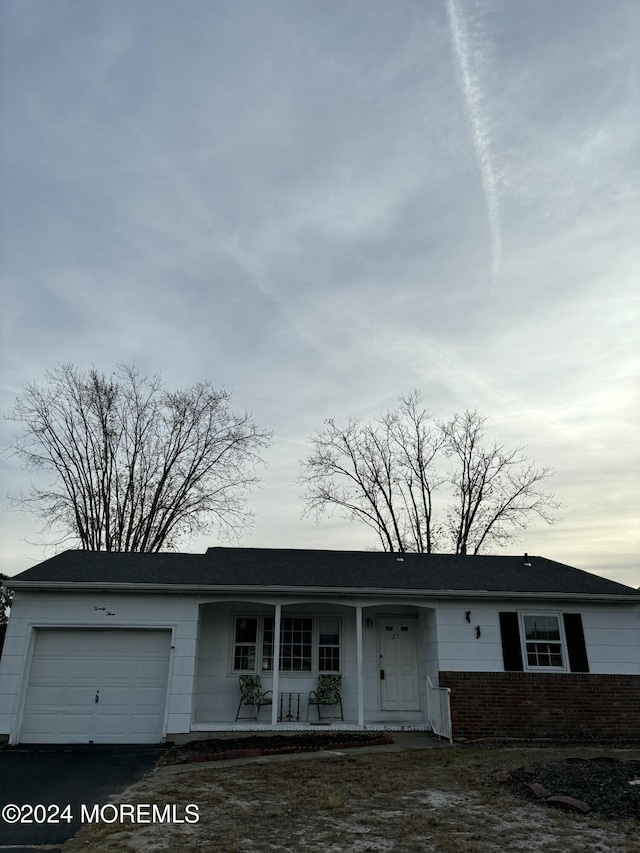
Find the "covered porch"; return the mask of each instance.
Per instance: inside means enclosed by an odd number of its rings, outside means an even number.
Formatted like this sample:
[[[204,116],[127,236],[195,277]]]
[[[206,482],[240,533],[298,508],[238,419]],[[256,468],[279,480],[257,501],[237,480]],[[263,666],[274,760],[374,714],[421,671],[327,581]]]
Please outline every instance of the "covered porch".
[[[448,715],[448,693],[437,688],[437,643],[434,609],[403,603],[326,600],[270,602],[260,599],[209,602],[200,605],[195,684],[190,731],[194,733],[336,730],[349,731],[432,731],[450,738]],[[318,720],[317,707],[308,705],[309,694],[318,687],[318,679],[323,673],[341,676],[342,719],[339,707],[322,707],[322,720]],[[271,703],[262,707],[255,718],[256,707],[240,705],[239,677],[246,673],[259,674],[263,691],[270,691]]]

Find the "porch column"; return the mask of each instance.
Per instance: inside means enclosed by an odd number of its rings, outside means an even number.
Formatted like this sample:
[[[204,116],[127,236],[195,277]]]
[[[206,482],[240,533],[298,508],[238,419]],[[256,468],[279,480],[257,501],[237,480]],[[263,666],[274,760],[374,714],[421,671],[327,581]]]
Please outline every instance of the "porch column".
[[[276,726],[278,722],[279,692],[279,661],[280,639],[281,615],[281,604],[276,604],[274,608],[274,626],[273,649],[273,667],[272,690],[272,725]]]
[[[359,727],[364,725],[364,703],[363,680],[363,610],[362,606],[356,606],[356,642],[357,664],[357,703],[358,723]]]

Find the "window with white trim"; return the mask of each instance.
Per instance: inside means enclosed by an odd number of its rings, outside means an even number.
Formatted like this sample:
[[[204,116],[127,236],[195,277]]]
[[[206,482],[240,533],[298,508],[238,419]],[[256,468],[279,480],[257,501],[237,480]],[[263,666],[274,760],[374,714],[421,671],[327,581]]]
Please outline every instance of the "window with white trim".
[[[338,673],[340,670],[340,619],[324,617],[318,619],[318,673]]]
[[[258,628],[258,617],[236,617],[235,624],[234,667],[234,671],[255,671],[256,667],[257,644]]]
[[[566,669],[566,658],[560,618],[558,614],[538,613],[521,613],[524,656],[527,669]]]
[[[282,616],[280,630],[280,672],[291,673],[338,673],[340,669],[340,618],[333,617]],[[269,672],[273,670],[274,634],[274,618],[270,616],[236,616],[233,671],[258,671]]]

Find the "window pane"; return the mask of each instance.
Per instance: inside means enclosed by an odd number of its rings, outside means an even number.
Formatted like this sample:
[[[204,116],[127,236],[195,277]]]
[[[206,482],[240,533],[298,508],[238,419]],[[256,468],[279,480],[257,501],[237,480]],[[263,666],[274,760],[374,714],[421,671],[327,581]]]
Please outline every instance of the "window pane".
[[[236,634],[235,639],[237,643],[255,643],[257,636],[257,618],[251,617],[253,618],[236,618]]]
[[[318,668],[320,672],[339,672],[340,668],[340,620],[336,618],[324,618],[319,620],[319,637],[318,660]]]
[[[273,668],[273,636],[274,632],[273,617],[263,617],[263,637],[262,660],[262,671],[271,671]]]
[[[283,617],[281,625],[280,670],[294,672],[311,671],[312,637],[312,619],[308,617]]]
[[[524,618],[525,632],[527,640],[551,640],[560,641],[560,634],[558,620],[556,616],[542,615],[526,615]]]
[[[339,649],[336,647],[321,647],[319,651],[319,670],[322,672],[339,672]]]
[[[527,642],[527,661],[529,666],[552,667],[563,667],[561,647],[560,644],[548,643],[533,643]]]
[[[339,645],[339,619],[319,619],[319,641],[320,645]]]
[[[527,665],[531,667],[550,668],[562,668],[564,664],[561,640],[559,617],[555,615],[543,614],[526,614],[523,618],[526,651]]]
[[[255,646],[249,646],[237,645],[235,650],[234,665],[234,669],[239,670],[255,670]]]
[[[242,671],[255,671],[256,663],[256,651],[257,625],[258,621],[256,617],[237,617],[235,623],[234,669]]]

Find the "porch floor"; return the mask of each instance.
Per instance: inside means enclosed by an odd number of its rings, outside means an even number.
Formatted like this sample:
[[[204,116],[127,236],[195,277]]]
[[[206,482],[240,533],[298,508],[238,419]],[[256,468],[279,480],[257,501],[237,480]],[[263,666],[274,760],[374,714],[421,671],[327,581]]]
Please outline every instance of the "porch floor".
[[[237,720],[237,722],[205,722],[195,723],[190,726],[190,732],[274,732],[285,733],[289,731],[315,731],[320,732],[329,730],[338,731],[377,731],[400,732],[432,732],[432,726],[425,722],[390,721],[384,722],[366,723],[362,726],[354,721],[331,720],[322,723],[301,721],[295,722],[281,722],[276,724]]]

